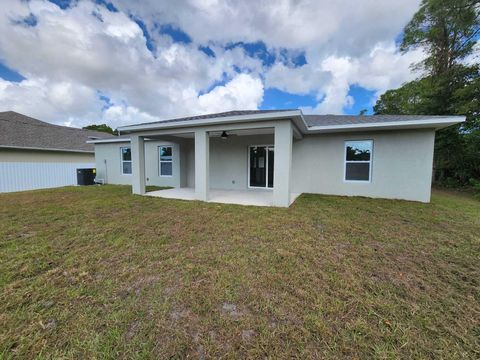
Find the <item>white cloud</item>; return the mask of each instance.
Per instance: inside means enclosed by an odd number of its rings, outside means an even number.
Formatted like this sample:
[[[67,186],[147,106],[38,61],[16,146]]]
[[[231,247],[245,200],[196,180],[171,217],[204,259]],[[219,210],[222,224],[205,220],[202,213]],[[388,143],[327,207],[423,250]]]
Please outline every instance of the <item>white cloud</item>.
[[[141,111],[137,108],[123,104],[118,105],[114,105],[105,110],[104,115],[104,120],[108,123],[113,123],[119,125],[117,126],[124,125],[135,123],[140,123],[158,121],[159,119],[146,113]]]
[[[201,95],[198,99],[199,113],[210,111],[219,112],[232,109],[232,108],[247,109],[257,109],[263,98],[263,85],[261,80],[246,74],[240,74],[224,86],[218,86],[208,93]]]
[[[196,109],[207,111],[219,108],[252,106],[252,101],[245,101],[259,96],[248,87],[236,88],[230,91],[227,102],[214,104],[213,100],[218,97],[219,89],[209,97],[199,96],[200,91],[225,78],[235,80],[234,65],[246,71],[260,72],[261,61],[246,56],[242,49],[218,50],[215,59],[198,50],[196,44],[184,45],[172,42],[166,37],[156,36],[160,46],[154,55],[146,47],[145,39],[139,26],[124,13],[113,13],[88,1],[80,1],[78,5],[64,11],[53,4],[38,0],[20,4],[13,0],[0,11],[0,31],[4,36],[0,37],[0,57],[6,64],[22,73],[29,80],[18,84],[8,84],[8,93],[17,95],[7,97],[5,91],[0,100],[0,108],[5,109],[15,108],[29,114],[60,123],[69,122],[74,117],[77,125],[90,121],[107,121],[113,126],[136,121],[135,117],[148,118],[168,117],[192,113]],[[82,102],[83,96],[72,98],[73,87],[76,92],[95,94],[99,91],[109,97],[114,106],[122,109],[122,116],[112,116],[113,110],[102,112],[104,104],[92,95],[90,102]],[[31,11],[39,20],[35,27],[13,26],[11,20],[27,16]],[[21,92],[34,97],[36,106],[30,106]],[[81,120],[82,112],[78,107],[82,107],[83,114],[96,114],[93,118]],[[92,15],[94,11],[102,20]],[[45,105],[39,106],[42,102],[49,100]],[[227,83],[226,88],[231,90],[231,86]],[[31,91],[35,83],[35,92]]]
[[[375,98],[380,94],[391,88],[395,88],[407,81],[414,79],[417,74],[411,71],[411,64],[419,61],[425,56],[421,50],[412,51],[405,54],[400,54],[394,43],[378,43],[369,53],[357,58],[346,56],[342,57],[336,56],[330,56],[314,64],[310,64],[300,68],[290,68],[277,63],[266,73],[266,85],[294,93],[302,93],[315,92],[320,102],[314,109],[304,108],[309,112],[342,114],[343,109],[352,106],[354,99],[348,95],[351,85],[357,85],[376,92]]]
[[[234,41],[256,42],[261,40],[274,50],[280,47],[305,51],[308,64],[299,68],[277,63],[265,73],[265,87],[272,87],[292,93],[303,94],[315,94],[320,103],[314,111],[341,113],[343,108],[352,105],[353,99],[347,94],[351,85],[356,84],[379,93],[413,78],[409,65],[411,61],[419,61],[422,55],[420,50],[402,55],[398,52],[393,40],[418,8],[420,0],[413,0],[382,2],[375,0],[351,1],[310,0],[222,1],[210,1],[196,0],[177,2],[142,1],[143,7],[137,7],[137,3],[130,0],[118,0],[116,4],[137,14],[151,23],[162,21],[176,24],[190,35],[196,43],[226,43]]]
[[[29,79],[25,80],[20,83],[13,83],[0,79],[0,109],[11,110],[26,114],[42,119],[58,119],[57,123],[67,125],[71,124],[82,125],[86,125],[101,117],[99,110],[102,105],[97,96],[95,91],[87,87],[81,85],[64,82],[53,83],[44,78],[42,79]],[[84,120],[91,120],[85,124]]]
[[[246,0],[242,1],[230,0],[191,0],[187,1],[127,0],[118,0],[113,2],[121,8],[130,11],[149,22],[167,22],[176,24],[185,31],[198,43],[240,41],[253,42],[261,40],[273,47],[302,48],[316,48],[323,52],[355,55],[367,52],[371,45],[396,36],[418,7],[420,0],[389,1],[368,0],[356,1],[306,0]]]
[[[382,93],[391,88],[397,88],[403,83],[414,79],[418,75],[411,71],[411,64],[419,61],[425,56],[421,50],[416,50],[403,55],[399,53],[394,44],[377,44],[371,52],[359,58],[355,58],[343,57],[344,58],[330,57],[323,62],[323,69],[330,72],[333,77],[332,83],[327,87],[326,96],[323,102],[318,105],[315,111],[321,113],[342,113],[343,106],[347,107],[353,105],[353,99],[347,95],[351,85],[357,85],[366,89],[375,91],[375,97],[372,102]]]
[[[309,64],[299,67],[291,67],[287,66],[282,63],[275,63],[265,75],[265,83],[266,87],[277,88],[283,91],[291,93],[304,94],[315,92],[320,92],[325,89],[326,85],[331,82],[331,74],[313,65]]]
[[[89,0],[80,0],[64,10],[45,0],[3,0],[0,10],[0,61],[21,73],[27,79],[19,83],[0,80],[0,110],[12,109],[49,121],[82,126],[91,123],[107,122],[114,127],[125,124],[200,113],[260,107],[265,86],[301,94],[316,94],[319,104],[314,111],[339,112],[353,100],[348,95],[349,86],[356,84],[379,92],[410,79],[409,61],[420,58],[418,52],[400,55],[392,41],[417,8],[419,0],[408,0],[401,2],[356,1],[302,0],[231,1],[209,0],[167,1],[141,0],[116,0],[112,2],[122,11],[112,12]],[[266,68],[258,58],[250,56],[239,46],[226,51],[225,45],[239,41],[251,42],[263,41],[272,52],[278,54],[281,48],[304,53],[309,64],[296,68],[280,63]],[[193,40],[191,44],[176,43],[158,31],[158,24],[170,23],[186,32]],[[142,30],[131,15],[142,20],[148,27],[155,51],[148,51]],[[37,18],[37,26],[23,26],[15,23],[31,14]],[[211,58],[198,49],[198,45],[209,46],[216,54]],[[99,92],[111,99],[108,105],[99,98]]]

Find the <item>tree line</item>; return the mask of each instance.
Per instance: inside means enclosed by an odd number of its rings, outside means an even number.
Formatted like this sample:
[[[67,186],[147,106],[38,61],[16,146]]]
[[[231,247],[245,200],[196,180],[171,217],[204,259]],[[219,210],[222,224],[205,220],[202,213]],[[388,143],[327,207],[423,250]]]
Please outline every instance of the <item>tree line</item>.
[[[436,133],[434,164],[434,183],[450,186],[473,186],[480,192],[480,83],[478,55],[480,51],[479,41],[480,33],[479,18],[480,0],[423,0],[419,9],[404,29],[400,50],[404,52],[417,48],[422,48],[426,55],[424,61],[412,65],[413,70],[418,72],[419,76],[415,80],[405,83],[399,88],[386,91],[377,101],[374,110],[375,114],[390,114],[449,115],[466,115],[466,123],[440,130]]]

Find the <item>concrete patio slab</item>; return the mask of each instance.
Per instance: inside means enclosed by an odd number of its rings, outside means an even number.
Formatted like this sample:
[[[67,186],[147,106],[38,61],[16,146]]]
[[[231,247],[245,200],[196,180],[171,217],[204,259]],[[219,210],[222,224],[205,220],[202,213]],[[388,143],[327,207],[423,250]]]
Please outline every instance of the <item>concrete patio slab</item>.
[[[209,197],[208,202],[217,203],[233,204],[259,206],[273,206],[273,190],[259,190],[255,189],[247,190],[229,190],[211,189],[209,192]],[[149,196],[173,199],[188,200],[195,200],[195,188],[174,188],[172,189],[158,190],[156,191],[148,192],[144,195]],[[300,194],[291,194],[291,203],[293,203]]]

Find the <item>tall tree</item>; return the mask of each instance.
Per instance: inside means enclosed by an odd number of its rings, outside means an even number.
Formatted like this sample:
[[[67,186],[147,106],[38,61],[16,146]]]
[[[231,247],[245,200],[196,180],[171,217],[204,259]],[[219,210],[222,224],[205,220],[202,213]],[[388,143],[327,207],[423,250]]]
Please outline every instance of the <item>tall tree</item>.
[[[479,0],[423,0],[419,9],[404,29],[404,33],[401,50],[406,51],[416,47],[421,47],[427,52],[427,56],[420,64],[433,76],[442,76],[458,65],[459,61],[470,55],[475,44],[480,30],[478,20]]]
[[[435,155],[436,180],[444,181],[448,178],[464,183],[472,177],[480,177],[474,163],[477,156],[471,152],[480,147],[472,146],[479,139],[473,135],[480,128],[479,111],[479,66],[473,61],[466,61],[473,53],[480,36],[480,24],[479,20],[480,0],[423,0],[419,9],[405,28],[401,48],[404,52],[417,48],[423,49],[427,55],[423,61],[413,65],[413,69],[419,71],[420,75],[418,79],[408,83],[397,89],[389,90],[381,96],[374,107],[375,113],[418,114],[444,115],[451,114],[467,114],[467,124],[442,130],[437,133]]]
[[[114,130],[109,126],[105,124],[95,125],[97,124],[94,124],[90,125],[83,127],[83,129],[88,130],[92,130],[109,133],[109,134],[118,135],[118,131],[116,130]]]

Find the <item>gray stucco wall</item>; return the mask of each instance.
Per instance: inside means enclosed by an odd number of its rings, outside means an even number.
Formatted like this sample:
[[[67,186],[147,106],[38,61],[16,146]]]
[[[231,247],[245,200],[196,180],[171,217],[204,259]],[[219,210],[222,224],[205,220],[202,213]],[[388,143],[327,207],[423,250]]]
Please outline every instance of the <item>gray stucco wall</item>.
[[[273,145],[274,142],[273,135],[257,135],[255,136],[232,136],[225,140],[218,138],[210,138],[210,187],[217,189],[247,189],[248,165],[248,145]]]
[[[402,199],[429,202],[430,196],[434,140],[434,130],[406,130],[402,131],[383,131],[364,133],[346,133],[310,135],[293,142],[291,192],[296,193],[316,193],[338,195],[361,196]],[[194,139],[181,139],[177,141],[148,141],[145,145],[145,162],[147,185],[195,187]],[[247,189],[248,173],[248,145],[269,145],[275,143],[273,135],[232,136],[225,140],[218,138],[210,138],[210,188],[219,189]],[[372,178],[370,183],[344,182],[344,150],[346,140],[373,140]],[[120,147],[128,144],[112,143],[110,144],[97,144],[95,148],[98,178],[106,178],[108,183],[121,184],[131,184],[131,175],[122,175],[120,165]],[[160,145],[174,145],[173,177],[160,177],[158,170],[158,149]],[[107,160],[108,176],[105,177],[105,159]]]
[[[124,143],[117,143],[95,144],[96,178],[103,179],[108,183],[113,184],[124,184],[126,185],[131,184],[131,175],[123,175],[121,172],[121,168],[120,147],[126,146],[130,146],[129,141]]]
[[[181,168],[182,160],[180,155],[182,152],[180,148],[181,144],[170,141],[149,141],[145,143],[145,166],[146,184],[150,185],[180,187],[181,183]],[[130,143],[127,142],[123,143],[117,143],[95,144],[95,159],[97,171],[97,178],[104,179],[107,183],[114,184],[131,184],[132,180],[132,175],[122,174],[121,165],[120,148],[126,146],[130,146]],[[167,145],[172,146],[173,163],[172,176],[159,176],[158,146]]]
[[[149,141],[145,143],[145,161],[146,181],[147,185],[182,187],[195,187],[194,143],[193,139],[181,139],[177,142],[159,140],[155,141]],[[210,187],[218,189],[247,189],[248,161],[248,145],[274,144],[273,135],[259,135],[257,136],[232,136],[226,141],[219,138],[210,138]],[[123,175],[121,171],[120,148],[124,146],[129,146],[129,143],[95,144],[95,156],[98,178],[106,179],[109,184],[131,184],[131,175]],[[160,177],[158,169],[158,148],[162,145],[173,145],[173,177]],[[105,159],[107,163],[108,173],[105,177]]]
[[[344,133],[306,136],[300,141],[296,141],[293,146],[292,177],[293,181],[292,192],[299,193],[303,192],[353,196],[362,196],[401,199],[430,202],[432,168],[435,130],[407,130],[405,131],[393,131],[362,133]],[[371,183],[349,182],[344,181],[344,149],[346,140],[373,140],[373,153],[372,174]]]
[[[194,163],[195,159],[194,144],[194,139],[190,139],[185,141],[182,147],[182,153],[183,165],[182,169],[183,179],[183,186],[193,188],[195,187],[195,168]]]

